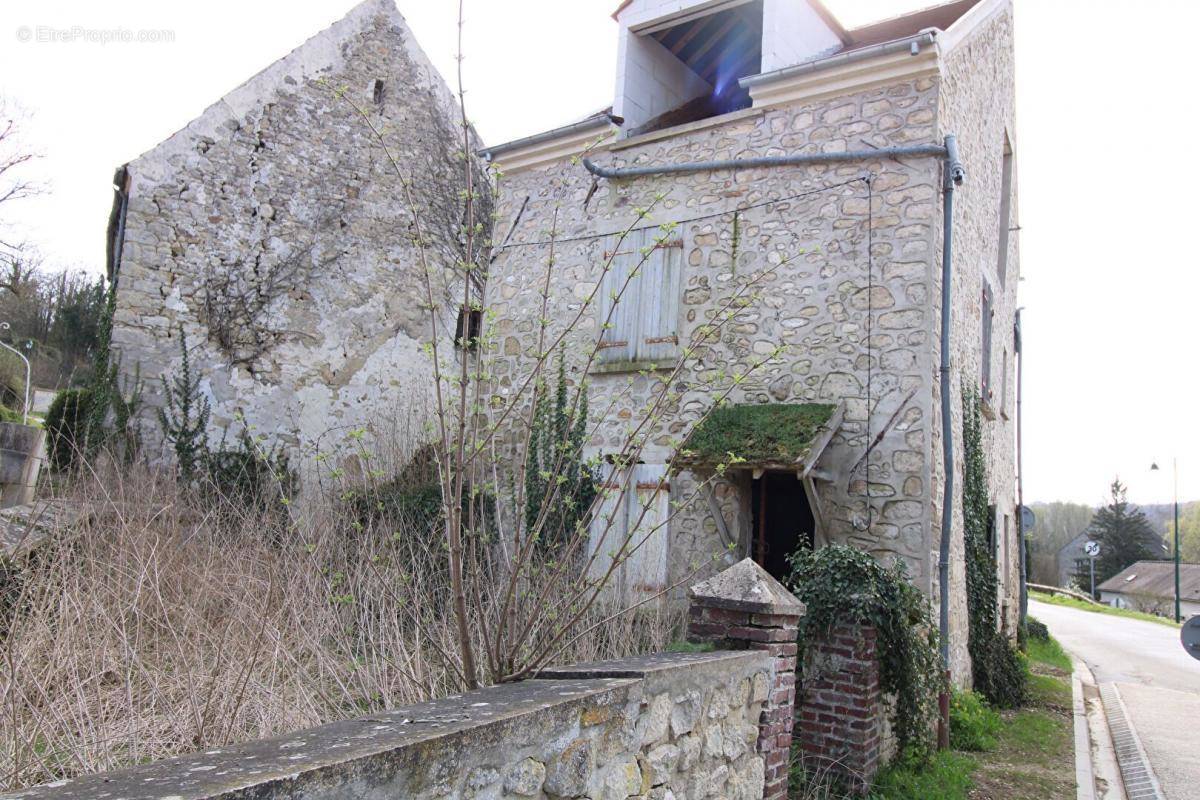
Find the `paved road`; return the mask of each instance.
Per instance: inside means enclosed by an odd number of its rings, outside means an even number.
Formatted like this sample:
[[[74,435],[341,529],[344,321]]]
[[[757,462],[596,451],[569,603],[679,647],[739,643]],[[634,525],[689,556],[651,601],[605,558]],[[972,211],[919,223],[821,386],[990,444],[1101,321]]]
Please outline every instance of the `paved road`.
[[[1164,625],[1030,601],[1030,613],[1045,623],[1063,646],[1087,663],[1099,683],[1116,683],[1128,711],[1129,720],[1138,735],[1168,800],[1200,800],[1200,662],[1190,657],[1181,647],[1178,630]]]

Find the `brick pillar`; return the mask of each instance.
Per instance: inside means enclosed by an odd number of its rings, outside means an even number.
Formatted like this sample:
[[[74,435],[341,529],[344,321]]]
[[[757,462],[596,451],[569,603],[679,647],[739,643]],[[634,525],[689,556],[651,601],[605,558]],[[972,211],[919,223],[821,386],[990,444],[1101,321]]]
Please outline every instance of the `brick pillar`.
[[[848,626],[836,628],[829,636],[809,644],[808,670],[797,710],[796,741],[811,772],[830,770],[845,777],[853,790],[861,794],[867,792],[880,766],[882,740],[881,725],[884,709],[879,677],[875,628]]]
[[[711,642],[722,648],[764,650],[774,656],[773,679],[759,723],[758,752],[763,756],[765,768],[763,800],[786,800],[794,711],[798,623],[805,610],[805,606],[752,559],[746,559],[690,589],[688,640],[694,642]]]

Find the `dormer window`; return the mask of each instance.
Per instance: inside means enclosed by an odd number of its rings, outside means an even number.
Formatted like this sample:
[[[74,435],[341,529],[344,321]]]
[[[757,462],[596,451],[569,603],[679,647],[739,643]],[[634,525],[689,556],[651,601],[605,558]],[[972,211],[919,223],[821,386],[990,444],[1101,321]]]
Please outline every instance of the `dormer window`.
[[[738,80],[795,63],[838,48],[843,43],[813,6],[803,0],[677,0],[667,3],[650,0],[626,0],[615,14],[621,26],[618,54],[618,71],[614,114],[625,119],[623,135],[627,137],[718,116],[750,107],[752,103],[749,93]]]
[[[738,78],[759,73],[761,66],[762,2],[757,0],[736,7],[668,24],[636,35],[630,45],[633,73],[627,76],[627,85],[631,91],[630,102],[639,108],[634,119],[645,118],[629,128],[629,135],[656,130],[723,114],[750,107],[749,93],[738,84]]]

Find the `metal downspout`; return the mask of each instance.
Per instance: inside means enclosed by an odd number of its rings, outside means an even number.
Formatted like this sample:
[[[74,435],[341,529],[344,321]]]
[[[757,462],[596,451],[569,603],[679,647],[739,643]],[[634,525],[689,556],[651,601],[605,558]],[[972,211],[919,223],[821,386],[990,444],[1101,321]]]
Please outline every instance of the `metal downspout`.
[[[1021,327],[1021,308],[1015,311],[1014,331],[1015,335],[1015,345],[1014,350],[1017,357],[1016,416],[1016,444],[1018,509],[1016,516],[1018,521],[1020,570],[1019,575],[1019,626],[1024,627],[1027,621],[1028,611],[1028,559],[1026,534],[1024,528],[1022,432],[1023,348],[1023,339]]]
[[[950,374],[951,368],[950,345],[952,282],[953,202],[955,186],[961,185],[965,172],[959,159],[956,140],[952,134],[945,137],[946,160],[944,164],[943,187],[944,208],[941,286],[940,391],[944,474],[939,555],[939,631],[941,664],[947,683],[939,697],[939,749],[946,749],[949,744],[949,693],[950,663],[949,640],[950,618],[949,571],[954,481],[953,436],[950,391]]]

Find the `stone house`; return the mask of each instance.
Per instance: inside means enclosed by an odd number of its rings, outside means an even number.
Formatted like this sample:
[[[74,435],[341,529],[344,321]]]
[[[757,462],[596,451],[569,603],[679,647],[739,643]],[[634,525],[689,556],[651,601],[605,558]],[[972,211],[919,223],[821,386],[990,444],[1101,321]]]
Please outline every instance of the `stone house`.
[[[1012,0],[960,0],[857,29],[845,29],[818,0],[625,0],[614,14],[620,36],[612,107],[564,127],[478,151],[481,186],[485,160],[496,170],[494,241],[484,293],[500,391],[529,362],[551,238],[555,260],[548,307],[560,326],[593,290],[602,300],[571,334],[573,345],[601,344],[597,364],[570,363],[570,380],[587,384],[596,418],[588,453],[602,456],[619,446],[627,423],[673,372],[682,392],[659,420],[639,464],[612,465],[608,477],[632,469],[638,496],[663,520],[621,578],[637,593],[679,587],[714,569],[713,555],[753,556],[778,576],[797,543],[845,542],[906,563],[913,581],[937,601],[944,480],[940,375],[947,136],[954,136],[967,180],[954,190],[948,345],[954,481],[948,587],[953,667],[958,682],[969,678],[961,505],[963,388],[982,393],[984,436],[1004,626],[1015,631],[1018,583],[1015,482],[1014,327],[1018,278]],[[341,21],[224,98],[184,130],[119,171],[109,254],[119,296],[113,343],[150,378],[177,367],[182,329],[205,376],[217,428],[245,421],[301,453],[335,448],[340,433],[414,415],[427,390],[429,365],[420,345],[430,337],[413,249],[393,229],[406,212],[373,139],[328,89],[337,85],[390,130],[436,223],[428,233],[448,264],[461,253],[454,124],[456,104],[389,0],[368,0]],[[701,493],[714,464],[686,458],[713,403],[712,381],[744,372],[729,398],[735,408],[793,432],[791,449],[736,465]],[[445,276],[439,340],[455,329],[459,283]],[[610,282],[629,279],[628,302],[613,302]],[[710,337],[712,318],[733,307],[733,318]]]
[[[1012,5],[1004,0],[964,0],[848,31],[815,0],[727,2],[627,0],[615,12],[620,42],[613,107],[574,124],[484,150],[501,172],[496,230],[514,231],[496,255],[487,287],[497,330],[517,369],[539,301],[537,260],[546,258],[547,231],[556,228],[551,308],[570,309],[601,277],[598,266],[619,247],[633,255],[615,259],[606,281],[644,259],[636,274],[636,306],[585,332],[603,343],[588,380],[594,408],[612,408],[590,443],[599,453],[620,443],[624,426],[676,365],[683,394],[661,422],[662,436],[643,453],[637,485],[653,485],[712,403],[707,377],[722,370],[747,374],[730,397],[732,403],[809,410],[827,409],[804,446],[782,458],[752,460],[724,473],[711,497],[694,498],[640,555],[634,570],[638,586],[670,587],[685,579],[702,553],[752,554],[778,575],[796,542],[845,542],[906,563],[914,582],[937,598],[943,476],[939,377],[944,158],[863,155],[860,151],[937,144],[953,134],[967,175],[954,206],[950,347],[952,430],[960,437],[963,387],[981,392],[992,521],[1005,627],[1015,631],[1018,583],[1014,449],[1014,316],[1019,275],[1016,223]],[[956,442],[950,572],[952,663],[960,680],[968,668],[961,509],[962,440]],[[753,284],[753,298],[722,328],[719,341],[704,341],[705,327],[741,288]],[[661,492],[660,515],[692,494],[698,472],[684,469]],[[825,154],[828,161],[742,166],[710,163],[796,155]]]

